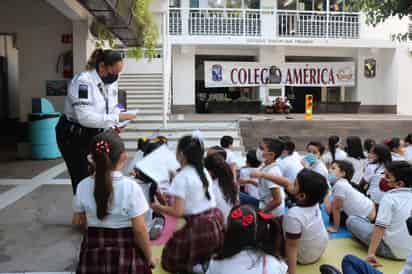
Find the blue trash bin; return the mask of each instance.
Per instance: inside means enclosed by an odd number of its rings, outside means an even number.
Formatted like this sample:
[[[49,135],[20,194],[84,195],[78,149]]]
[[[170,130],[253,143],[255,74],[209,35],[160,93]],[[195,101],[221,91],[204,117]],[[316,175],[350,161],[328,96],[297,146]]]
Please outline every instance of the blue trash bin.
[[[57,144],[55,129],[60,117],[60,113],[33,113],[29,115],[30,126],[29,131],[29,136],[31,143],[31,150],[32,158],[37,160],[52,159],[60,158],[61,154]]]

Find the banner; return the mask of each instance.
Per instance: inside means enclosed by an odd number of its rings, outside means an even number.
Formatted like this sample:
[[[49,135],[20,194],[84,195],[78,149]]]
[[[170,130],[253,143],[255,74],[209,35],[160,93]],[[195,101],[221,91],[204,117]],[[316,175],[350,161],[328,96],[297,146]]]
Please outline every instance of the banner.
[[[304,63],[287,63],[281,66],[260,64],[255,62],[229,62],[207,61],[204,63],[205,73],[205,88],[222,87],[248,87],[274,85],[324,87],[333,87],[338,86],[347,87],[351,87],[355,86],[355,66],[354,62],[330,62],[316,63],[312,62]]]

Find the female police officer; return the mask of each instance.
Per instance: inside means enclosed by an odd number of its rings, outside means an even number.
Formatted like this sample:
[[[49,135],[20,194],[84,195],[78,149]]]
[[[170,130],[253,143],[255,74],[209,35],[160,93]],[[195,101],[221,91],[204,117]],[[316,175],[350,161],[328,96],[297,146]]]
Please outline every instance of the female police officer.
[[[88,70],[76,75],[71,82],[65,102],[65,109],[64,114],[56,127],[56,133],[58,145],[67,166],[72,182],[73,192],[75,195],[77,185],[81,180],[89,176],[89,166],[87,158],[90,143],[93,137],[104,130],[116,126],[120,121],[136,119],[136,115],[121,113],[117,106],[118,102],[118,86],[117,82],[118,76],[123,67],[122,56],[117,52],[110,50],[104,50],[98,49],[93,54],[88,63]]]

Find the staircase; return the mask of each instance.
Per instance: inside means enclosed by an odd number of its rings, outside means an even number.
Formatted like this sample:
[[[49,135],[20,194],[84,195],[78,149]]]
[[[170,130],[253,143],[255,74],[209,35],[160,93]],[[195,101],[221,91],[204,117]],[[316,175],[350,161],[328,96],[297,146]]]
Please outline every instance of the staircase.
[[[212,147],[220,144],[220,138],[225,135],[231,135],[234,139],[235,153],[240,156],[243,152],[243,148],[240,135],[239,125],[237,121],[209,121],[206,119],[201,121],[197,120],[169,120],[167,129],[163,128],[162,118],[163,110],[163,79],[161,73],[144,74],[128,73],[121,75],[119,82],[119,89],[126,90],[127,109],[131,110],[135,109],[139,109],[138,118],[130,123],[121,134],[121,136],[125,143],[126,149],[130,152],[137,151],[137,140],[142,137],[149,137],[164,136],[168,138],[169,142],[169,148],[175,150],[179,139],[183,136],[192,134],[193,131],[200,130],[203,134],[205,138],[205,148]]]
[[[139,111],[138,115],[140,120],[161,120],[163,112],[163,78],[161,73],[141,74],[133,74],[122,74],[119,81],[119,89],[126,91],[127,108],[131,110],[138,109]]]

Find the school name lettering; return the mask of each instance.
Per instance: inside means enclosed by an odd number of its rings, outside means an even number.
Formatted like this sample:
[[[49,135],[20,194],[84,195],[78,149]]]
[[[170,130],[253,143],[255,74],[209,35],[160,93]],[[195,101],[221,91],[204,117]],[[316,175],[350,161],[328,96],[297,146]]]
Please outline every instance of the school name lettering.
[[[279,69],[277,77],[281,80],[277,83],[286,85],[336,85],[336,79],[334,69],[322,68],[287,68],[285,74]],[[230,73],[230,80],[233,85],[241,84],[258,85],[267,85],[272,83],[276,84],[276,82],[271,82],[270,73],[270,68],[233,68]]]
[[[302,63],[286,63],[279,66],[275,65],[261,64],[254,62],[227,62],[205,61],[205,85],[207,88],[220,87],[229,87],[277,85],[294,86],[340,86],[351,87],[355,86],[355,64],[352,62],[330,62],[318,63],[314,62]]]

